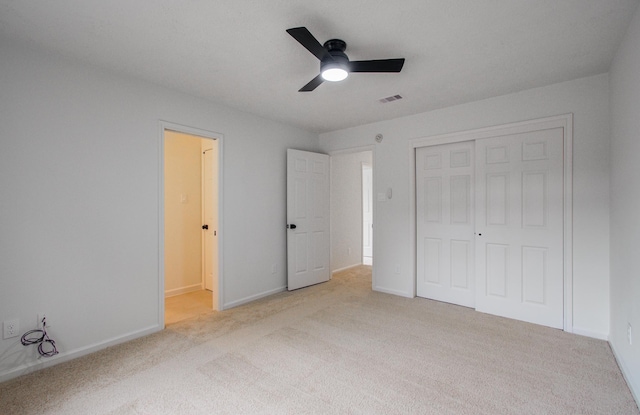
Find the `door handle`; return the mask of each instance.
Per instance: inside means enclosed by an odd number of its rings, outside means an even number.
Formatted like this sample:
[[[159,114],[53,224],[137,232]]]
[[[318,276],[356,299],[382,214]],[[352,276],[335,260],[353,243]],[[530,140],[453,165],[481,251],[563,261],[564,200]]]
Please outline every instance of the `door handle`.
[[[202,224],[202,229],[204,230],[208,230],[209,228],[207,224],[203,225]]]
[[[294,224],[288,224],[287,227],[287,229],[295,229],[298,227]]]

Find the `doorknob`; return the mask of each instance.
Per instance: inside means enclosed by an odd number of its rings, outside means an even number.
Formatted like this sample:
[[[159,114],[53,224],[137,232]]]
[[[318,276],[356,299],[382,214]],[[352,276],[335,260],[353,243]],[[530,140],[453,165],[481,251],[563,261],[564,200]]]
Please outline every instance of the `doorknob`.
[[[289,229],[296,229],[297,226],[294,224],[288,224],[287,227]]]
[[[209,228],[207,224],[203,224],[205,225],[202,225],[202,229],[204,230],[208,230]]]

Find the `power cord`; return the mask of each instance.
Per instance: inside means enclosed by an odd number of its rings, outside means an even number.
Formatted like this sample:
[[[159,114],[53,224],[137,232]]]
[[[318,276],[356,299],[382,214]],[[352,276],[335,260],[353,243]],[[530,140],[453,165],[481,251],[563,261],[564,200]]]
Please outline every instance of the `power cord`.
[[[27,346],[31,345],[38,344],[38,351],[41,356],[46,357],[50,357],[59,354],[55,345],[55,341],[49,337],[46,331],[46,318],[43,318],[41,322],[42,324],[42,329],[31,330],[27,332],[21,337],[21,341],[22,345]]]

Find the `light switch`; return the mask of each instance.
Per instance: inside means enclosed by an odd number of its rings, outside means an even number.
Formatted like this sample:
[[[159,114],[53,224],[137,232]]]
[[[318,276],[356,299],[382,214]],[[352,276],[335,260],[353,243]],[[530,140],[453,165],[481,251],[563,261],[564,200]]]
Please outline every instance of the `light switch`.
[[[181,194],[180,197],[180,201],[183,205],[184,204],[188,203],[188,195],[186,194]]]

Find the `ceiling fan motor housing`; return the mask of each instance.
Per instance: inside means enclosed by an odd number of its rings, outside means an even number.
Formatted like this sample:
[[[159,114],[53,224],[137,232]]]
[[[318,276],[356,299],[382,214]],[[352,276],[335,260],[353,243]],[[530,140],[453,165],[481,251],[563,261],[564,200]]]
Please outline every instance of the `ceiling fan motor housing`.
[[[339,39],[332,39],[325,42],[323,46],[329,53],[333,59],[326,58],[321,60],[320,69],[322,73],[326,69],[332,67],[339,67],[349,72],[349,61],[348,56],[343,52],[346,48],[346,42]]]
[[[323,47],[329,51],[330,53],[335,51],[344,52],[346,49],[346,44],[347,43],[342,40],[338,39],[330,39],[324,43]]]

